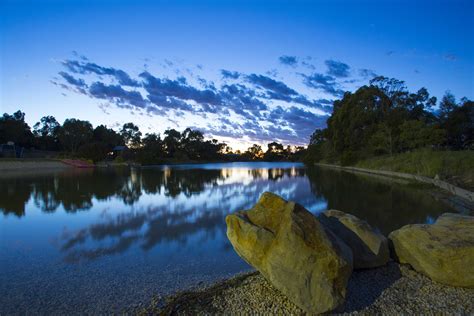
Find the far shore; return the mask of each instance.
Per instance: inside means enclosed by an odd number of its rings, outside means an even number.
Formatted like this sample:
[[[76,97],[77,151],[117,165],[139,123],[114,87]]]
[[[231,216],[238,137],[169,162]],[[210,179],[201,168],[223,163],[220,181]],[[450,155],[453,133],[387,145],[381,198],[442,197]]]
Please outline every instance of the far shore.
[[[56,169],[61,169],[74,168],[74,167],[65,163],[60,159],[53,159],[23,158],[19,159],[11,158],[0,158],[0,171],[15,171],[29,169],[43,170]],[[93,165],[96,167],[129,167],[127,166],[149,168],[156,167],[180,165],[196,165],[214,163],[241,163],[252,162],[268,163],[270,162],[261,160],[257,161],[229,161],[225,160],[221,161],[217,160],[207,161],[194,161],[165,161],[161,163],[145,165],[141,165],[133,162],[118,162],[110,161],[112,162],[103,161]],[[300,163],[302,162],[284,161],[276,161],[276,163]]]
[[[35,170],[49,170],[68,169],[73,167],[64,163],[57,159],[8,159],[2,158],[0,161],[0,171],[12,171]]]

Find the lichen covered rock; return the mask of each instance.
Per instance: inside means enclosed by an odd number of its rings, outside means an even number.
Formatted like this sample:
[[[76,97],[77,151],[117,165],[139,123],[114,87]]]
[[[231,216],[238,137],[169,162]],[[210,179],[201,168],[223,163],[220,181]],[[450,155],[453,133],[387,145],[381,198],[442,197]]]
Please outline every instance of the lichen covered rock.
[[[390,259],[390,255],[387,238],[373,228],[365,221],[360,219],[355,216],[336,210],[329,210],[320,215],[320,221],[351,248],[353,255],[354,269],[373,268],[385,265]]]
[[[266,192],[260,198],[256,205],[250,210],[237,212],[226,217],[227,229],[227,235],[237,253],[251,265],[260,271],[267,280],[296,304],[309,313],[323,313],[337,308],[343,304],[345,297],[347,283],[352,271],[352,254],[349,248],[330,231],[321,224],[316,217],[300,205],[293,202],[289,202],[274,194]]]
[[[398,261],[402,263],[408,263],[416,270],[426,275],[435,281],[449,285],[474,288],[474,217],[456,214],[446,213],[439,217],[435,223],[431,225],[425,224],[407,225],[391,233],[389,237],[393,245],[394,251]]]

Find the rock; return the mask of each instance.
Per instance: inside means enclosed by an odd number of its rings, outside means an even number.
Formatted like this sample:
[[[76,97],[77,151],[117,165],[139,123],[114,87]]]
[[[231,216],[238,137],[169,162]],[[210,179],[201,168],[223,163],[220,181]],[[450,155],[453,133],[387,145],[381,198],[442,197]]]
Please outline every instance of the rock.
[[[353,259],[354,269],[372,268],[385,265],[390,259],[390,255],[387,238],[375,230],[366,222],[350,214],[335,210],[328,210],[320,216],[320,222],[331,230],[331,231],[351,248],[353,255]]]
[[[344,302],[347,283],[352,271],[352,254],[349,248],[330,231],[323,226],[316,217],[299,204],[287,201],[274,194],[266,192],[260,198],[256,205],[248,211],[240,211],[226,217],[227,229],[227,235],[237,253],[251,265],[260,271],[265,278],[297,305],[309,313],[323,313],[340,307]]]
[[[426,275],[435,281],[449,285],[474,288],[474,217],[448,213],[440,216],[435,223],[431,225],[425,224],[407,225],[391,233],[389,237],[392,243],[397,259],[401,263],[408,263],[416,270]]]

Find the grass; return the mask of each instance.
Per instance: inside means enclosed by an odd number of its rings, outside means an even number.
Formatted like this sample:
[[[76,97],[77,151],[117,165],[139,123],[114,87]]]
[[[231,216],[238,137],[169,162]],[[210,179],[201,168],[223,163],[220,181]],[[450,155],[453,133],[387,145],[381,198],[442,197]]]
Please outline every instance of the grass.
[[[356,167],[379,170],[384,170],[400,172],[421,175],[431,177],[439,176],[439,178],[472,191],[474,190],[474,151],[470,150],[460,151],[438,151],[427,149],[414,151],[400,154],[375,157],[360,161],[355,164]]]

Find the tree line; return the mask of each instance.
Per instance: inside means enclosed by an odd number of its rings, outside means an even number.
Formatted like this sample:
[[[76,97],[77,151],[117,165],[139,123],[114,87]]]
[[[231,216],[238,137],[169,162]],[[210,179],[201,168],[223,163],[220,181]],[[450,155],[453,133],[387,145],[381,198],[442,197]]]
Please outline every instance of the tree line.
[[[452,93],[448,92],[443,96],[436,110],[437,98],[429,95],[427,88],[422,88],[415,93],[409,92],[404,82],[396,79],[379,76],[371,80],[369,84],[360,88],[353,93],[347,91],[342,99],[334,102],[333,112],[327,121],[327,127],[323,129],[316,129],[311,137],[307,152],[304,160],[309,163],[320,162],[338,163],[344,165],[353,164],[360,160],[381,155],[392,155],[428,147],[434,149],[463,150],[474,149],[474,102],[463,97],[458,103]]]
[[[25,113],[20,110],[10,115],[6,113],[0,118],[0,144],[6,144],[11,141],[17,146],[61,153],[63,156],[89,159],[95,162],[113,159],[127,161],[133,161],[143,164],[154,164],[172,162],[205,161],[253,161],[257,160],[272,161],[292,161],[301,160],[305,151],[304,147],[283,146],[283,144],[274,141],[268,144],[266,151],[258,144],[253,145],[243,152],[239,150],[233,151],[229,145],[214,139],[206,139],[201,131],[188,128],[181,132],[174,129],[168,129],[162,135],[155,133],[148,133],[143,135],[138,126],[132,123],[125,123],[119,131],[100,125],[94,128],[90,122],[73,118],[66,119],[62,125],[58,122],[54,116],[44,116],[31,128],[25,121]],[[118,146],[121,151],[117,156]]]

